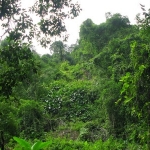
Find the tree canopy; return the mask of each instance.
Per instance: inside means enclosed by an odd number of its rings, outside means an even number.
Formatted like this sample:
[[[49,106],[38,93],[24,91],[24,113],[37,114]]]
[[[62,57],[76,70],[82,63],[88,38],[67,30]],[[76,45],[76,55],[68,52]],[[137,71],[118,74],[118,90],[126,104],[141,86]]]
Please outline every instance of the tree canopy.
[[[117,13],[116,14],[106,13],[106,21],[97,25],[90,19],[85,20],[80,27],[80,36],[78,42],[70,47],[62,41],[56,41],[50,44],[51,55],[47,54],[40,56],[32,47],[30,41],[38,32],[46,37],[58,34],[62,31],[57,25],[57,19],[63,14],[63,6],[72,9],[75,5],[71,5],[71,1],[53,0],[38,0],[30,10],[37,14],[40,19],[34,30],[29,26],[24,28],[22,23],[17,26],[17,22],[11,29],[7,31],[8,35],[0,42],[0,133],[1,149],[26,149],[39,149],[46,145],[48,149],[57,149],[61,150],[66,149],[77,150],[75,149],[92,150],[103,149],[108,150],[112,149],[121,150],[125,149],[138,150],[136,149],[150,150],[150,101],[150,41],[150,25],[149,23],[150,13],[146,11],[142,4],[143,13],[143,17],[137,16],[137,24],[131,25],[128,17]],[[12,10],[1,14],[1,18],[3,25],[18,19],[17,15],[22,17],[21,10],[15,11],[16,7],[21,8],[18,1],[3,1],[3,5],[7,3],[6,10]],[[29,37],[29,41],[23,40],[25,34],[29,34],[28,30],[33,31],[33,35],[28,35],[24,38]],[[28,21],[28,16],[24,21],[34,26],[34,21]],[[51,19],[46,18],[48,13],[52,14]],[[55,24],[51,25],[53,19]],[[52,16],[56,17],[56,22]],[[5,29],[9,27],[6,24]],[[55,28],[50,30],[51,26]],[[18,144],[12,141],[14,139]]]
[[[21,4],[21,0],[3,0],[1,1],[0,10],[0,15],[1,25],[4,29],[4,32],[2,36],[7,33],[9,34],[13,31],[15,34],[20,34],[20,39],[24,40],[25,39],[26,39],[31,42],[32,38],[37,38],[40,42],[42,46],[46,46],[50,43],[52,35],[53,36],[61,36],[62,33],[66,31],[66,28],[64,22],[65,18],[69,18],[73,19],[73,18],[78,16],[81,9],[79,5],[80,4],[74,3],[70,0],[36,0],[33,6],[32,6],[28,9],[23,7]],[[37,22],[39,23],[34,23],[32,16],[37,16],[39,21]],[[69,9],[66,13],[65,9]],[[67,38],[67,34],[64,38],[64,39]]]
[[[31,44],[33,38],[37,38],[41,45],[46,47],[51,41],[50,37],[57,36],[61,36],[62,32],[66,32],[66,28],[64,22],[65,19],[70,17],[73,18],[78,16],[81,10],[79,4],[75,4],[68,0],[43,0],[35,1],[34,5],[29,8],[24,8],[21,4],[21,0],[2,0],[0,7],[0,14],[1,26],[4,30],[1,40],[6,33],[7,36],[5,40],[1,42],[0,51],[1,60],[0,58],[1,65],[0,82],[0,93],[8,97],[11,95],[12,89],[18,82],[22,81],[28,77],[29,78],[31,72],[37,72],[37,71],[32,52],[31,51]],[[34,15],[38,16],[38,23],[34,23],[32,16],[36,16]],[[59,53],[60,55],[60,59],[62,59],[62,55],[63,47],[60,47]],[[65,10],[67,7],[69,10],[67,13]]]

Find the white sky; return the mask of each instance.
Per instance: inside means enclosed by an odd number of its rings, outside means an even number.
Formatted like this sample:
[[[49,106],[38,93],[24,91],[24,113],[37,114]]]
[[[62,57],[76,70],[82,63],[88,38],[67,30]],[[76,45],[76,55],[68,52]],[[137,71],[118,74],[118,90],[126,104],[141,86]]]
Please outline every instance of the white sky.
[[[145,5],[146,9],[149,9],[150,7],[150,0],[72,0],[75,1],[75,2],[78,1],[78,2],[81,6],[82,10],[79,16],[76,18],[72,20],[66,20],[66,25],[68,32],[67,32],[70,36],[67,43],[70,45],[76,43],[76,41],[79,37],[79,33],[80,25],[88,18],[92,19],[92,20],[95,24],[99,24],[103,22],[105,22],[105,13],[107,12],[111,12],[112,14],[116,13],[120,13],[121,15],[126,16],[128,17],[131,23],[135,24],[136,22],[135,20],[136,14],[141,12],[141,9],[140,4],[141,4]],[[41,46],[36,46],[36,51],[40,54],[50,53],[48,49],[41,48]],[[35,0],[30,0],[30,3],[27,3],[27,0],[24,0],[23,2],[22,0],[23,6],[28,6],[33,4],[31,3]]]

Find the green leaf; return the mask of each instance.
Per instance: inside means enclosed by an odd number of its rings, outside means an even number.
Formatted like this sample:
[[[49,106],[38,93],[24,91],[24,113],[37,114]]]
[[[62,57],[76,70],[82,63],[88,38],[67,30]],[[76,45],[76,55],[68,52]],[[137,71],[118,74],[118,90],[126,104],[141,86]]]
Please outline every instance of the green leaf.
[[[132,97],[129,97],[125,96],[125,99],[124,104],[126,104],[130,102],[131,100],[132,102]]]
[[[13,138],[21,147],[26,148],[23,150],[32,150],[30,148],[31,146],[28,142],[22,139],[17,137],[13,137]]]
[[[40,149],[41,141],[37,141],[39,142],[34,143],[31,148],[31,150],[39,150]]]
[[[139,68],[140,73],[142,74],[144,70],[145,68],[146,70],[146,66],[142,65],[140,65]]]
[[[46,147],[52,143],[52,141],[47,142],[43,142],[39,141],[34,144],[33,145],[31,148],[31,150],[38,150],[42,149]]]

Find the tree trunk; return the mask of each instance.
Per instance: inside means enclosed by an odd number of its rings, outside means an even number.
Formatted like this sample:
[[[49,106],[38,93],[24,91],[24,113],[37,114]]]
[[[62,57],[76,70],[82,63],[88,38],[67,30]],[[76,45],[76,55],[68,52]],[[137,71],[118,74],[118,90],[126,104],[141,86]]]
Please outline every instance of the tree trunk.
[[[0,140],[1,147],[1,150],[4,150],[4,138],[3,131],[1,131],[1,140],[0,138],[1,142]]]

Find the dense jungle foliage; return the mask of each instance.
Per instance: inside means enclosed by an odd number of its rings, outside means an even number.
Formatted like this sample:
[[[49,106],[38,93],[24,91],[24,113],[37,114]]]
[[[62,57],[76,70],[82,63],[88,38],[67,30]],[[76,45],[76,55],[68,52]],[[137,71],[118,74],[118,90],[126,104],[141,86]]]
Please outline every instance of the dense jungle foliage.
[[[12,3],[9,1],[3,1],[0,17],[0,21],[8,20],[2,24],[8,36],[1,41],[0,48],[0,130],[1,134],[0,139],[0,150],[22,150],[38,150],[42,149],[53,150],[146,150],[150,150],[150,23],[150,12],[146,12],[141,4],[144,13],[141,20],[141,16],[137,15],[137,25],[132,25],[127,17],[117,13],[116,14],[106,13],[106,21],[98,25],[94,24],[91,19],[85,20],[80,27],[80,37],[76,44],[68,46],[62,41],[56,41],[50,44],[50,49],[51,55],[45,54],[41,56],[32,48],[31,39],[37,36],[40,38],[39,32],[47,38],[38,39],[43,46],[49,45],[48,36],[59,35],[66,30],[64,25],[60,26],[65,16],[76,17],[80,10],[79,4],[71,4],[71,1],[63,0],[65,1],[53,1],[48,5],[49,1],[39,1],[39,6],[37,3],[30,9],[36,13],[41,17],[39,24],[35,27],[27,14],[21,11],[17,0]],[[20,19],[16,27],[10,29],[9,25],[10,21],[16,21],[14,15],[19,15]],[[63,7],[71,8],[70,13],[55,15],[64,8]],[[44,19],[50,9],[54,16],[49,20]],[[25,35],[26,29],[30,29],[29,35]],[[28,42],[23,42],[26,37]]]

